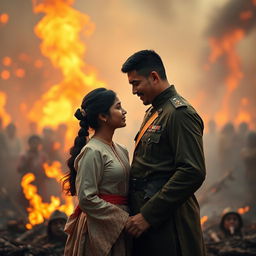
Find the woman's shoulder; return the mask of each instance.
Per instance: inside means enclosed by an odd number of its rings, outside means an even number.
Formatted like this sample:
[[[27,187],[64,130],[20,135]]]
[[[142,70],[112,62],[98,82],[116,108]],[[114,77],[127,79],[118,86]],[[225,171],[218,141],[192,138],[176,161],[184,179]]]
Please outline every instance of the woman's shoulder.
[[[96,156],[96,155],[101,153],[102,150],[101,149],[100,145],[99,145],[93,140],[89,140],[86,144],[81,150],[78,156],[78,157],[80,160],[82,156],[87,155],[87,156],[90,155],[90,156],[92,155]]]
[[[126,154],[128,155],[129,154],[127,149],[124,145],[114,142],[116,143],[114,143],[116,147],[117,147]]]
[[[96,151],[100,151],[98,152],[102,151],[102,145],[103,144],[99,143],[99,141],[92,138],[91,138],[84,147],[84,150]]]

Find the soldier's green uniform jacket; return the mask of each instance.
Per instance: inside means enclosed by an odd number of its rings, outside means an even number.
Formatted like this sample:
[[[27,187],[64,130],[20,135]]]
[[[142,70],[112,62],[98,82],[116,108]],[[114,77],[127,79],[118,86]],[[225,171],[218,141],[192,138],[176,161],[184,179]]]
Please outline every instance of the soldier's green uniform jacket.
[[[159,255],[163,256],[167,255],[198,256],[205,255],[205,249],[202,236],[200,221],[199,206],[195,197],[194,193],[201,185],[205,178],[205,167],[202,138],[203,132],[203,121],[193,108],[185,99],[178,95],[173,85],[172,85],[155,98],[150,109],[147,112],[141,128],[155,111],[158,111],[159,116],[149,127],[141,139],[135,150],[131,169],[130,192],[130,202],[131,210],[133,215],[141,212],[145,219],[151,224],[151,228],[147,231],[139,238],[135,240],[135,247],[136,255]]]

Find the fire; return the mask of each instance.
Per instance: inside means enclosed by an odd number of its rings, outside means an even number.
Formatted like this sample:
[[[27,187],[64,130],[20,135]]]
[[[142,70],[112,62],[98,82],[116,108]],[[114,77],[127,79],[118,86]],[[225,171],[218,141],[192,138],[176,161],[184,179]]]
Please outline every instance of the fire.
[[[210,38],[210,44],[212,51],[209,57],[209,63],[213,63],[217,61],[220,57],[224,56],[227,65],[229,69],[229,73],[225,81],[225,90],[224,95],[221,106],[221,110],[216,114],[215,118],[218,124],[221,125],[225,124],[229,120],[231,119],[229,111],[229,105],[232,94],[237,88],[241,79],[243,78],[243,74],[240,67],[240,61],[239,57],[236,53],[235,49],[238,43],[243,39],[245,34],[244,30],[240,29],[236,29],[231,32],[227,34],[220,38]]]
[[[243,214],[244,214],[250,210],[250,206],[246,206],[242,208],[239,208],[237,211],[237,212],[242,215]]]
[[[203,224],[206,223],[208,220],[208,216],[205,216],[201,217],[201,221],[200,219],[201,225],[205,225]]]
[[[61,167],[62,167],[60,162],[56,161],[55,161],[50,165],[46,163],[45,163],[43,167],[44,167],[45,173],[49,178],[53,178],[58,182],[60,182],[64,175],[63,174]],[[72,198],[67,196],[64,196],[63,194],[63,199],[65,200],[65,204],[60,206],[59,209],[63,211],[68,215],[69,215],[73,212],[74,208]]]
[[[0,116],[2,119],[4,125],[8,124],[9,123],[11,119],[9,115],[7,114],[5,110],[6,98],[6,94],[0,91]]]
[[[22,177],[21,185],[23,189],[24,194],[27,200],[29,200],[30,207],[27,209],[29,214],[28,217],[29,222],[26,226],[29,230],[34,225],[42,223],[47,217],[48,219],[50,215],[60,204],[60,200],[52,195],[51,199],[51,203],[50,204],[46,203],[43,203],[42,200],[41,196],[37,194],[37,187],[31,184],[29,184],[35,180],[35,176],[31,173],[28,173]]]
[[[31,173],[27,173],[27,174],[23,176],[21,184],[24,194],[26,198],[29,202],[30,206],[27,210],[28,210],[28,218],[29,222],[26,226],[29,230],[33,226],[40,223],[44,222],[44,220],[49,218],[52,212],[58,209],[64,212],[68,215],[72,213],[74,209],[72,199],[71,197],[64,197],[65,203],[61,205],[61,201],[59,197],[51,196],[51,203],[44,203],[41,196],[38,193],[37,187],[30,183],[35,180],[35,175]],[[48,177],[55,178],[58,182],[63,176],[61,170],[61,164],[56,161],[49,165],[46,162],[44,165],[45,172]]]
[[[244,97],[240,101],[240,105],[239,107],[237,116],[235,120],[234,121],[235,124],[238,125],[242,122],[247,122],[248,124],[252,124],[253,118],[250,112],[250,109],[251,107],[249,99]],[[252,129],[254,128],[252,127],[251,127]]]
[[[94,87],[102,86],[103,82],[99,81],[96,77],[96,72],[88,64],[84,63],[83,58],[85,51],[85,44],[79,39],[79,35],[82,31],[85,35],[90,35],[94,29],[94,25],[90,20],[89,16],[81,13],[69,6],[73,3],[73,0],[61,0],[51,1],[47,0],[38,2],[33,0],[34,10],[35,13],[44,13],[45,15],[35,28],[35,32],[38,37],[42,39],[40,47],[42,54],[50,59],[55,68],[59,68],[63,75],[63,80],[57,84],[53,85],[34,105],[29,114],[30,121],[37,121],[40,128],[47,126],[51,126],[55,129],[61,123],[65,123],[69,126],[67,137],[69,141],[73,141],[74,135],[74,120],[73,115],[76,107],[80,105],[82,98],[86,92]]]

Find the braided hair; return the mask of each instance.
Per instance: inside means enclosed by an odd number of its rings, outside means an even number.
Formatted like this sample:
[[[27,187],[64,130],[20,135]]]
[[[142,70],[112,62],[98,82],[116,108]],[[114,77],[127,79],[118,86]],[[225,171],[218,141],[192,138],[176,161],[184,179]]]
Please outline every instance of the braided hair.
[[[103,88],[97,88],[87,94],[84,98],[82,102],[81,108],[77,109],[74,115],[79,121],[80,129],[77,136],[74,141],[74,145],[70,148],[70,157],[67,161],[69,171],[64,177],[62,186],[64,191],[72,196],[76,195],[75,181],[76,179],[76,170],[74,166],[75,159],[80,153],[82,148],[86,145],[89,134],[89,127],[96,131],[100,126],[98,117],[100,113],[101,114],[109,115],[109,108],[113,105],[116,98],[116,94],[114,91]]]

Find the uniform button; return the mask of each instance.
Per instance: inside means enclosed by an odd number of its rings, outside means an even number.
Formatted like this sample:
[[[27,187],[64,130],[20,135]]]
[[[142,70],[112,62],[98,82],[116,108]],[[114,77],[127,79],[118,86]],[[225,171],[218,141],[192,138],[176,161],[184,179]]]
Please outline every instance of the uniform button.
[[[148,142],[152,139],[148,138]]]

